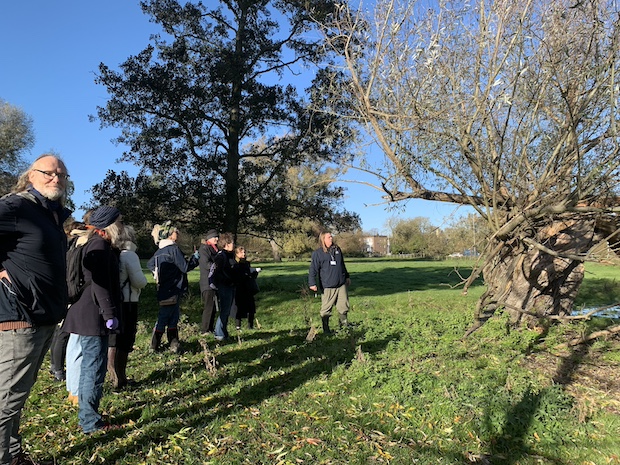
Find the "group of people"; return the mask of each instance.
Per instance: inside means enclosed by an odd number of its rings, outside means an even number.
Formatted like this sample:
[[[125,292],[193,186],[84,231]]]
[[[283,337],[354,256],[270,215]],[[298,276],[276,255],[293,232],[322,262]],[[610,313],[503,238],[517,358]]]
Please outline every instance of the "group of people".
[[[106,372],[116,390],[129,385],[126,370],[128,357],[135,343],[140,293],[147,283],[136,252],[135,231],[123,223],[121,211],[111,206],[102,206],[88,213],[83,224],[76,224],[68,233],[62,228],[71,213],[65,206],[69,174],[63,161],[55,155],[46,154],[39,157],[19,178],[13,191],[0,199],[0,365],[0,465],[31,465],[36,463],[23,451],[19,432],[22,409],[36,380],[48,349],[53,345],[51,356],[53,374],[58,379],[66,378],[69,399],[78,406],[79,425],[85,434],[113,428],[99,412]],[[203,303],[201,331],[223,341],[229,337],[227,322],[233,313],[237,329],[241,329],[242,319],[247,318],[249,329],[254,327],[256,307],[253,296],[258,292],[256,278],[261,269],[250,267],[244,247],[235,246],[233,234],[211,230],[206,233],[198,250],[187,259],[178,246],[179,230],[169,221],[155,227],[152,234],[158,249],[148,263],[157,284],[158,316],[152,335],[150,348],[158,352],[165,332],[172,352],[178,352],[180,347],[178,327],[180,299],[188,287],[187,272],[200,266],[200,287]],[[319,285],[323,290],[321,313],[324,331],[330,334],[329,321],[332,306],[338,307],[340,325],[347,326],[349,276],[340,250],[333,242],[331,234],[325,233],[320,236],[321,247],[313,253],[309,276],[309,287],[317,292]],[[83,279],[78,296],[69,304],[66,276],[68,243],[82,248],[80,262]],[[66,359],[66,377],[61,363]]]
[[[150,349],[155,352],[160,350],[164,333],[166,333],[170,350],[177,353],[180,347],[178,324],[180,313],[180,299],[188,288],[187,273],[198,266],[200,271],[200,287],[203,304],[201,323],[201,332],[205,334],[212,333],[219,342],[229,338],[228,323],[231,313],[236,317],[237,329],[241,329],[241,319],[248,318],[248,328],[253,329],[256,309],[254,296],[258,290],[256,279],[261,268],[253,268],[247,260],[244,247],[235,245],[233,233],[224,233],[220,236],[216,230],[209,230],[201,241],[201,245],[190,258],[186,259],[177,242],[181,232],[168,221],[154,227],[152,235],[159,248],[147,263],[157,283],[157,298],[159,302],[158,318],[151,337]]]

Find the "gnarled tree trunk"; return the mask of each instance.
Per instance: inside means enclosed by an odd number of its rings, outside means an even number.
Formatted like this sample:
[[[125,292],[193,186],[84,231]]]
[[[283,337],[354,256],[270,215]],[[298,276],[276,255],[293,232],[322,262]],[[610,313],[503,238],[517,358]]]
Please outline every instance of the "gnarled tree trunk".
[[[584,219],[571,214],[545,220],[545,224],[531,225],[516,232],[512,239],[503,241],[495,240],[487,250],[499,250],[499,253],[489,257],[483,267],[483,277],[488,288],[479,301],[476,313],[477,327],[488,319],[498,308],[505,308],[513,324],[526,323],[538,318],[553,315],[561,316],[570,314],[584,275],[583,259],[598,239],[594,219]]]

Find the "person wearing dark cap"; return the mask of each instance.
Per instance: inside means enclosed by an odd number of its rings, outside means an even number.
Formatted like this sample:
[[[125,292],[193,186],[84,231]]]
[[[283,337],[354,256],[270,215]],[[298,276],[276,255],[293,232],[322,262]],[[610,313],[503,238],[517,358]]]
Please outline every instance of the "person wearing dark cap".
[[[85,434],[90,434],[96,431],[114,428],[98,411],[102,395],[107,366],[108,339],[110,332],[117,330],[119,323],[118,316],[120,312],[121,298],[118,252],[112,246],[118,243],[123,231],[123,225],[120,212],[117,208],[103,205],[92,212],[88,226],[90,231],[87,242],[84,246],[82,264],[84,279],[87,284],[78,301],[70,305],[64,325],[64,330],[70,333],[70,346],[75,339],[81,350],[78,396],[79,410],[78,414],[79,424]]]
[[[0,465],[27,465],[37,464],[22,449],[19,429],[22,410],[34,384],[58,323],[64,318],[68,302],[66,280],[66,254],[67,240],[62,225],[71,213],[64,207],[68,174],[65,164],[55,155],[45,154],[38,158],[19,178],[14,189],[0,200],[0,348],[0,432]]]
[[[159,309],[158,318],[153,331],[150,349],[155,352],[159,350],[164,331],[166,331],[170,350],[175,353],[179,352],[180,346],[178,331],[178,325],[180,314],[180,299],[187,289],[187,272],[198,266],[199,254],[197,250],[187,261],[177,242],[179,235],[179,231],[169,220],[160,225],[156,224],[152,232],[152,237],[159,248],[149,260],[147,266],[153,273],[157,286],[157,296],[159,303]]]
[[[215,291],[209,286],[209,273],[215,257],[218,252],[218,246],[219,235],[216,229],[212,229],[207,232],[202,240],[199,249],[200,290],[203,302],[203,309],[201,325],[201,332],[204,334],[209,333],[213,333],[215,328],[216,304],[216,296]]]

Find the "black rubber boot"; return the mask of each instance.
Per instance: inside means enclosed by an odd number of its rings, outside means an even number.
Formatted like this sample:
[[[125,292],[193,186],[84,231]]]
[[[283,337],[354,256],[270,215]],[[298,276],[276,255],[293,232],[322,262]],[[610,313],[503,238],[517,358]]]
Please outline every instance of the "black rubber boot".
[[[159,351],[162,337],[163,337],[163,333],[155,330],[153,330],[152,339],[151,338],[150,351],[155,352]]]
[[[167,332],[167,336],[169,344],[170,351],[174,353],[178,353],[180,350],[180,343],[178,335],[178,330],[179,329],[176,328],[172,329],[168,329]]]
[[[128,360],[128,352],[116,349],[115,366],[118,380],[118,384],[115,390],[122,390],[127,386],[128,382],[126,372],[126,368]]]
[[[323,332],[326,334],[332,334],[332,332],[329,327],[329,316],[325,316],[323,317],[322,318],[322,322]]]

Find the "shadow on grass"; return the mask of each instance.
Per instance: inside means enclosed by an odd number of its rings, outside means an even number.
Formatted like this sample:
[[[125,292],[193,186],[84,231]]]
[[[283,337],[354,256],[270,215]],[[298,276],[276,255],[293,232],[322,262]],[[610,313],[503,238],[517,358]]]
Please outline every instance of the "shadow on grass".
[[[536,417],[540,415],[546,396],[555,397],[563,394],[557,391],[571,384],[576,371],[588,354],[590,346],[586,344],[582,344],[572,350],[570,355],[564,357],[553,379],[553,385],[536,393],[526,392],[520,402],[513,406],[505,415],[503,433],[491,439],[491,461],[496,464],[509,465],[518,463],[525,458],[532,455],[544,459],[546,463],[565,464],[565,462],[557,458],[547,456],[543,457],[536,451],[532,450],[526,443],[527,438],[531,433],[530,429]]]
[[[116,438],[124,437],[124,446],[105,457],[108,463],[116,463],[127,455],[139,455],[168,440],[169,436],[184,428],[202,428],[218,418],[224,418],[233,413],[259,404],[269,398],[287,395],[305,383],[320,376],[329,375],[340,365],[350,363],[354,358],[364,332],[360,330],[332,337],[321,334],[311,343],[305,343],[306,330],[263,333],[258,331],[250,335],[255,339],[270,337],[262,343],[254,346],[232,343],[235,347],[218,355],[219,369],[212,378],[201,375],[201,381],[180,389],[172,395],[165,395],[150,402],[131,403],[123,414],[116,416],[116,423],[136,422],[140,429],[128,427],[109,432],[104,436],[93,436],[65,451],[59,458],[68,458]],[[154,370],[141,384],[141,389],[147,388],[157,391],[157,386],[174,381],[175,376],[205,372],[204,363],[194,358],[190,361],[178,360],[173,368]],[[389,342],[400,335],[394,334],[384,339],[361,344],[361,349],[364,353],[373,354],[384,350]],[[221,392],[234,385],[241,386],[232,395]],[[224,348],[210,342],[210,349],[216,353]],[[187,347],[191,351],[197,347]]]

